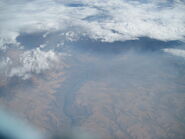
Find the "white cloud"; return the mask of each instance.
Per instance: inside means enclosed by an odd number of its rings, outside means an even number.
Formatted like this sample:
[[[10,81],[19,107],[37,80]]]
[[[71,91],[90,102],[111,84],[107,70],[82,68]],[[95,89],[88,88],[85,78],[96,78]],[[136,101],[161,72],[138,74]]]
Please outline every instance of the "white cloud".
[[[20,55],[17,61],[19,62],[16,65],[16,66],[9,67],[9,72],[7,73],[9,77],[16,76],[23,78],[21,79],[26,79],[30,77],[33,74],[38,74],[53,67],[56,62],[58,61],[58,57],[56,53],[51,50],[46,52],[42,51],[38,48],[37,49],[29,51],[27,51]],[[6,63],[6,67],[9,66],[7,61],[6,59],[4,66]]]
[[[179,49],[169,48],[167,48],[162,50],[165,50],[163,51],[169,53],[173,55],[185,58],[185,50]]]
[[[135,1],[117,0],[95,0],[91,1],[87,0],[80,1],[50,0],[24,1],[6,1],[4,0],[0,2],[1,7],[0,22],[0,37],[1,43],[0,49],[6,42],[16,42],[15,38],[22,32],[37,32],[45,30],[49,32],[55,30],[67,30],[68,28],[75,27],[79,30],[77,31],[85,34],[94,39],[100,39],[103,41],[108,41],[110,42],[118,40],[125,40],[136,39],[140,37],[144,36],[166,41],[167,40],[185,40],[184,36],[185,34],[185,4],[179,0],[174,2],[171,6],[162,6],[166,1],[161,2],[159,1],[144,3],[140,3]],[[71,2],[76,3],[80,3],[78,7],[78,5],[70,6]]]
[[[170,40],[178,40],[185,41],[185,4],[181,1],[177,0],[171,4],[166,0],[161,2],[160,0],[141,3],[137,1],[117,0],[92,0],[94,1],[85,0],[81,1],[77,0],[74,1],[70,0],[34,0],[30,1],[22,0],[15,1],[11,0],[0,0],[0,50],[7,49],[8,44],[13,44],[18,47],[19,45],[15,38],[22,33],[29,33],[46,31],[47,33],[42,37],[46,37],[50,32],[59,31],[64,34],[62,39],[66,39],[70,41],[74,41],[80,38],[81,35],[89,37],[93,39],[97,39],[108,42],[130,40],[145,36],[165,41]],[[36,50],[27,51],[19,57],[19,65],[15,66],[14,60],[12,60],[14,66],[10,66],[9,76],[19,76],[23,78],[28,78],[33,73],[39,73],[51,67],[52,66],[52,62],[57,60],[56,54],[51,50],[47,52],[42,51],[39,49],[34,49]],[[183,52],[172,51],[170,50],[164,50],[173,53],[183,56]],[[39,47],[43,47],[47,44],[43,44]],[[0,64],[1,67],[2,62]]]
[[[8,70],[7,70],[10,65],[12,65],[12,60],[8,57],[2,57],[0,60],[0,75],[4,75],[3,76],[5,75],[6,76],[8,72]]]
[[[99,22],[95,22],[96,24],[97,25],[92,25],[91,30],[92,34],[96,36],[101,38],[102,37],[105,41],[110,40],[112,41],[117,40],[123,40],[134,39],[140,37],[145,36],[161,40],[184,40],[185,28],[185,15],[183,11],[185,11],[185,5],[178,4],[174,4],[174,7],[168,8],[165,7],[161,9],[159,9],[156,3],[149,3],[145,4],[137,3],[131,4],[127,2],[116,0],[117,1],[100,2],[100,1],[93,4],[94,5],[106,11],[108,15],[109,15],[113,18],[112,19]],[[111,31],[114,30],[114,32]]]

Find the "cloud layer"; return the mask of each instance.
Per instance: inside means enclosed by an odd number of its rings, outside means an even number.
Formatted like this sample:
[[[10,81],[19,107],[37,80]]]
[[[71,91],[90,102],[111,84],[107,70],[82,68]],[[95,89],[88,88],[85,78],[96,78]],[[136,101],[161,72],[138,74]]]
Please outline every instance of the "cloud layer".
[[[164,52],[170,53],[170,54],[181,57],[185,58],[185,50],[179,49],[170,48],[166,48],[165,50],[164,48]]]
[[[164,41],[175,40],[185,41],[185,4],[183,1],[177,0],[170,2],[166,0],[162,1],[156,0],[155,1],[151,0],[143,2],[122,0],[92,0],[94,1],[85,0],[81,1],[77,0],[72,1],[66,0],[33,0],[29,1],[25,0],[20,0],[16,1],[10,0],[0,0],[0,50],[6,51],[9,46],[21,46],[16,38],[21,34],[27,33],[48,32],[43,37],[47,37],[47,35],[53,32],[61,32],[66,35],[61,36],[61,40],[65,39],[68,41],[75,41],[82,37],[86,37],[91,39],[109,42],[131,40],[137,39],[141,37],[148,37]],[[51,67],[50,65],[51,61],[56,61],[57,57],[54,51],[50,50],[46,52],[39,49],[33,48],[33,50],[28,50],[19,56],[19,66],[11,66],[16,64],[11,62],[11,58],[7,57],[1,58],[2,60],[0,66],[4,71],[9,71],[9,76],[14,76],[16,75],[25,79],[29,77],[33,73],[39,73]],[[164,50],[173,53],[180,53],[173,50]],[[7,67],[12,67],[8,70],[5,70]],[[50,48],[54,48],[56,46],[50,46]],[[43,44],[40,46],[44,46],[48,44]]]
[[[85,0],[81,1],[51,0],[23,1],[6,1],[4,0],[0,2],[1,7],[1,11],[0,20],[1,18],[0,26],[1,30],[0,34],[1,48],[5,42],[9,42],[15,43],[15,39],[20,33],[25,32],[50,31],[62,30],[66,30],[70,28],[77,28],[77,32],[80,32],[82,36],[84,34],[93,39],[98,39],[109,42],[120,40],[122,41],[127,40],[136,39],[144,36],[166,41],[167,40],[184,40],[185,30],[185,5],[182,1],[177,0],[173,2],[163,1],[162,2],[158,1],[153,2],[153,1],[143,3],[135,1],[117,0],[97,0],[91,1]]]

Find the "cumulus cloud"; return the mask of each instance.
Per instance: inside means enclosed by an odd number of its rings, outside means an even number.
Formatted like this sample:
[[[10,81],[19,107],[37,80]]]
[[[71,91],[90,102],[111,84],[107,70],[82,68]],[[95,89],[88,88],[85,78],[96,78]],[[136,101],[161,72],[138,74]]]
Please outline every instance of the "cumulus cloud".
[[[165,50],[164,48],[164,52],[170,53],[170,54],[181,57],[185,58],[185,50],[179,49],[170,48],[166,48]]]
[[[185,34],[185,5],[182,1],[178,0],[173,2],[165,1],[152,1],[143,3],[135,1],[117,0],[95,0],[91,1],[87,0],[80,1],[52,0],[22,1],[24,0],[14,1],[6,1],[4,0],[0,2],[1,8],[0,13],[1,11],[0,18],[1,19],[0,26],[0,49],[7,42],[15,43],[18,35],[23,32],[30,32],[49,31],[66,30],[70,28],[76,27],[78,32],[81,32],[81,35],[84,34],[93,39],[99,39],[103,41],[110,42],[121,40],[121,41],[135,39],[144,36],[166,41],[167,40],[185,40],[184,36]]]
[[[30,78],[32,74],[38,74],[53,67],[58,61],[59,56],[53,51],[51,50],[47,51],[43,51],[38,48],[30,51],[26,51],[19,55],[17,59],[13,59],[9,57],[2,58],[1,62],[0,63],[1,74],[5,74],[7,77],[11,77],[16,76],[23,78],[21,79],[26,79]]]
[[[43,72],[43,71],[51,68],[52,64],[53,63],[58,61],[58,58],[56,54],[51,50],[46,52],[42,51],[38,48],[37,49],[29,51],[24,52],[19,58],[20,66],[16,67],[13,67],[10,72],[9,76],[11,77],[16,75],[17,76],[22,77],[24,79],[29,78],[32,72],[33,73],[38,73],[36,74]]]
[[[8,71],[7,68],[8,70],[8,66],[9,68],[12,64],[12,60],[8,57],[1,57],[0,60],[0,75],[7,75]]]

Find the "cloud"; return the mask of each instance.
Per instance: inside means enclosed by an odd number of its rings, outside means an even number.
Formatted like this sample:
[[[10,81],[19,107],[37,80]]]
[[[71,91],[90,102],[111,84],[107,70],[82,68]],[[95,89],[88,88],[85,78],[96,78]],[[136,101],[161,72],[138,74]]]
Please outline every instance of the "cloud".
[[[185,58],[185,50],[179,49],[167,48],[162,50],[165,50],[163,51],[169,53],[173,55]]]
[[[165,41],[172,40],[176,40],[185,41],[185,5],[182,1],[178,0],[171,2],[166,0],[161,2],[160,0],[154,1],[152,0],[144,2],[121,0],[92,0],[94,1],[85,0],[81,1],[77,0],[72,1],[64,0],[30,0],[32,1],[22,0],[15,1],[11,0],[0,0],[0,50],[7,51],[9,46],[19,47],[21,46],[16,38],[21,34],[27,33],[48,32],[45,34],[49,34],[53,32],[62,32],[61,40],[73,41],[79,40],[81,36],[101,41],[108,42],[131,40],[137,39],[143,36]],[[18,76],[26,79],[33,73],[39,73],[52,67],[52,61],[57,61],[57,56],[53,50],[45,51],[38,49],[32,49],[34,50],[24,52],[19,58],[19,62],[18,66],[15,66],[15,61],[10,58],[8,62],[6,56],[0,64],[1,69],[10,68],[6,71],[9,77]],[[53,49],[59,45],[54,45],[45,43],[40,46],[43,47],[50,45],[48,49]],[[61,41],[61,45],[65,45],[62,41]]]
[[[46,52],[42,51],[38,48],[37,49],[25,52],[19,57],[19,61],[21,65],[22,66],[15,67],[11,69],[9,76],[11,77],[17,75],[15,76],[19,76],[25,79],[30,77],[31,73],[36,73],[38,74],[48,69],[49,69],[54,65],[51,63],[54,63],[58,61],[58,58],[56,54],[51,50]]]
[[[72,28],[77,28],[77,32],[87,36],[93,39],[99,39],[108,42],[130,40],[145,36],[165,41],[170,40],[180,40],[184,41],[185,29],[185,5],[182,1],[177,0],[172,3],[165,1],[152,1],[143,3],[135,1],[117,0],[97,0],[91,1],[87,0],[79,1],[54,0],[20,1],[6,1],[4,0],[0,2],[1,8],[0,13],[1,11],[0,20],[1,18],[0,27],[0,48],[4,48],[4,44],[9,43],[15,43],[18,35],[23,32],[58,31],[65,31]]]
[[[51,50],[47,51],[43,51],[38,48],[28,51],[26,51],[19,55],[17,59],[13,59],[9,57],[7,57],[3,58],[0,64],[1,74],[5,74],[7,77],[11,77],[16,76],[23,78],[21,79],[26,79],[30,78],[32,74],[38,74],[43,72],[46,70],[50,69],[57,63],[59,59],[59,55],[58,55],[53,51]]]
[[[7,75],[8,71],[7,69],[12,65],[12,60],[8,57],[1,57],[0,60],[0,76]],[[2,78],[2,77],[1,76],[1,78]]]

